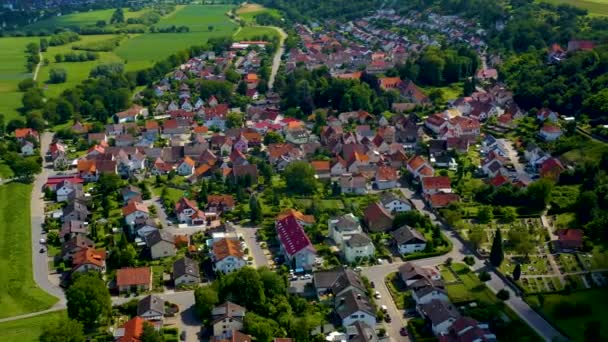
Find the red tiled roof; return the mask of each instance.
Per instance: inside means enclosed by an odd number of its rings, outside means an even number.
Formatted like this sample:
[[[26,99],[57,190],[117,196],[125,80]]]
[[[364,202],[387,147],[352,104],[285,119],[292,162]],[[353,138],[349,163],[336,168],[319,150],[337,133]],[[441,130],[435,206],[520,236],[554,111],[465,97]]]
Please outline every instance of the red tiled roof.
[[[557,233],[559,241],[564,242],[571,244],[582,246],[583,238],[584,234],[582,230],[578,229],[562,229],[557,231]]]
[[[198,206],[195,202],[184,197],[182,197],[175,205],[175,212],[180,213],[184,210],[189,208],[196,211],[198,210]]]
[[[103,267],[104,262],[106,257],[106,252],[103,250],[96,250],[92,248],[86,248],[82,249],[73,254],[72,264],[76,267],[85,264],[92,264],[99,267]]]
[[[310,163],[311,165],[317,172],[328,171],[330,170],[330,161],[311,161]]]
[[[144,325],[146,322],[142,317],[136,316],[125,323],[123,327],[124,331],[124,335],[118,339],[119,342],[139,342],[141,336],[143,332]]]
[[[489,179],[489,184],[495,187],[499,187],[509,182],[508,178],[499,173],[495,177],[490,180]]]
[[[433,208],[440,208],[448,206],[450,203],[458,201],[460,199],[458,195],[451,193],[436,193],[438,194],[434,194],[427,197],[428,200],[431,204]]]
[[[35,130],[31,128],[19,128],[14,131],[16,139],[17,138],[25,138],[29,136],[38,137],[38,132]]]
[[[124,268],[117,270],[116,277],[118,287],[126,286],[145,285],[149,284],[151,280],[151,276],[152,272],[150,267],[141,267],[137,268]]]
[[[408,166],[413,170],[415,171],[419,169],[421,166],[426,164],[427,163],[425,159],[423,157],[419,156],[415,156],[408,162]]]
[[[234,207],[235,203],[234,197],[231,195],[208,195],[207,198],[207,203],[210,205],[215,205],[222,204],[229,207]]]
[[[451,188],[451,184],[450,179],[448,176],[436,176],[432,177],[426,177],[422,179],[422,183],[423,189],[427,190],[431,190],[444,189]]]
[[[397,171],[393,167],[387,166],[380,166],[377,170],[376,178],[379,180],[386,181],[392,181],[397,180],[398,176]]]
[[[305,232],[302,226],[301,226],[293,215],[289,215],[281,220],[278,220],[275,225],[278,237],[286,252],[292,256],[304,249],[308,248],[314,250],[311,242]]]
[[[306,215],[301,212],[300,211],[289,208],[290,209],[285,209],[285,210],[278,214],[276,220],[282,220],[287,217],[289,216],[293,216],[299,221],[301,221],[307,224],[312,224],[316,221],[315,220],[314,216],[310,215]]]
[[[123,217],[124,216],[126,216],[137,211],[141,211],[147,213],[148,213],[148,208],[141,202],[136,201],[134,200],[130,200],[127,205],[122,208]]]
[[[239,258],[243,258],[244,254],[239,240],[231,239],[224,238],[213,243],[212,250],[213,248],[213,255],[215,256],[215,260],[219,261],[229,256],[233,256]]]

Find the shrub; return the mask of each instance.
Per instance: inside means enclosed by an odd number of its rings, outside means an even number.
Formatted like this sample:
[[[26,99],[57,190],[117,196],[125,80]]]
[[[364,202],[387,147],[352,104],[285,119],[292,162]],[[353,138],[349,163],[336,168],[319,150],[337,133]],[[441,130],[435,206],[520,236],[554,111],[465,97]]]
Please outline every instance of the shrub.
[[[475,262],[474,257],[472,256],[465,256],[463,260],[465,264],[467,264],[469,266],[473,266]]]
[[[497,294],[497,298],[498,298],[504,301],[508,300],[510,298],[510,294],[507,290],[503,289],[501,289]]]
[[[483,271],[479,273],[479,277],[480,281],[485,282],[490,280],[491,279],[491,275],[487,272],[485,271]]]
[[[65,83],[67,80],[67,73],[65,69],[59,68],[54,68],[50,70],[49,79],[49,83],[56,84],[61,83]]]

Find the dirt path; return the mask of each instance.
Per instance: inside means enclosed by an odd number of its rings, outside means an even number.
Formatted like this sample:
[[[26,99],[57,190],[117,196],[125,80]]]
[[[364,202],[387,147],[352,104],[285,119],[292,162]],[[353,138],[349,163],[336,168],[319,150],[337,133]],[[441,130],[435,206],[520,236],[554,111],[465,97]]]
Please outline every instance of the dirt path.
[[[40,60],[36,67],[33,77],[33,80],[36,81],[37,79],[38,74],[43,61],[43,56],[41,52],[39,50],[39,60]]]

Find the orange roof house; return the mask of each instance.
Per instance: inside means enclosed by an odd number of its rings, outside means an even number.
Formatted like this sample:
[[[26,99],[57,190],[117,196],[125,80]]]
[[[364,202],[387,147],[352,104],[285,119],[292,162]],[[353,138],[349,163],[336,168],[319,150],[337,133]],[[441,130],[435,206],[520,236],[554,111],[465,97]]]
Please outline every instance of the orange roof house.
[[[28,137],[33,137],[37,139],[38,139],[39,135],[37,131],[31,128],[17,128],[14,133],[16,138],[22,140],[20,139],[24,139]]]
[[[396,88],[397,87],[401,84],[402,80],[398,77],[383,77],[385,78],[380,78],[378,81],[381,88],[385,90],[390,89]]]
[[[310,215],[306,215],[301,212],[297,210],[293,209],[289,208],[291,209],[286,209],[277,215],[276,220],[276,221],[280,221],[288,217],[289,216],[294,216],[298,222],[299,222],[304,225],[314,224],[315,220],[314,216]]]
[[[239,240],[224,238],[226,239],[221,239],[215,242],[212,247],[214,256],[216,261],[220,261],[229,256],[233,256],[237,258],[243,258],[244,254]]]
[[[141,267],[137,268],[124,268],[117,270],[116,275],[116,283],[119,290],[120,291],[130,290],[133,287],[137,287],[141,289],[148,289],[151,287],[152,279],[152,271],[150,267]]]

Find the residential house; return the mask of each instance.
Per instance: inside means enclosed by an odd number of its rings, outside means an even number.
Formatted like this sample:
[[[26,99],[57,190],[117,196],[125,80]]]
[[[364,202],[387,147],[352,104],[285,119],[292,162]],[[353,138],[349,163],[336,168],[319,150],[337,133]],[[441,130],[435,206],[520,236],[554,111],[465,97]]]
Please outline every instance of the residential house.
[[[275,224],[281,251],[287,261],[296,269],[311,270],[314,264],[316,256],[316,251],[310,240],[304,230],[302,226],[294,215],[289,215],[282,219],[277,220]]]
[[[184,257],[177,260],[173,263],[173,268],[172,277],[175,288],[184,285],[195,285],[200,283],[200,272],[198,262],[194,260],[187,257]]]
[[[545,124],[541,129],[539,135],[543,140],[548,141],[554,141],[558,139],[562,134],[562,130],[558,126],[551,124]]]
[[[422,267],[410,262],[406,262],[406,263],[399,267],[399,275],[402,281],[409,287],[416,287],[416,283],[420,283],[433,284],[438,285],[441,280],[441,274],[435,268],[431,267]]]
[[[330,161],[311,161],[310,164],[314,169],[317,177],[319,179],[327,179],[331,177],[330,169]]]
[[[432,330],[436,336],[438,335],[446,333],[452,325],[460,316],[460,315],[456,308],[451,303],[444,301],[435,299],[426,304],[419,305],[418,310],[422,316],[428,319],[431,323]]]
[[[364,212],[364,221],[368,229],[373,232],[381,232],[389,230],[392,226],[393,217],[381,204],[377,203],[370,203]]]
[[[147,206],[142,202],[134,200],[130,200],[122,209],[122,213],[126,223],[130,226],[132,226],[135,224],[135,220],[139,218],[143,218],[145,219],[149,218],[149,211]]]
[[[438,134],[445,129],[448,125],[448,121],[442,113],[437,113],[427,117],[424,124],[427,128],[433,132],[433,133]]]
[[[66,221],[62,223],[62,228],[59,233],[59,236],[62,241],[66,241],[70,239],[79,234],[84,235],[88,235],[89,231],[89,227],[87,222],[80,221],[74,220],[69,220],[71,221]]]
[[[222,304],[213,308],[211,315],[212,315],[212,319],[211,324],[214,337],[220,339],[227,339],[233,336],[233,331],[238,331],[244,328],[244,320],[246,313],[246,309],[238,305],[228,301],[227,301]]]
[[[62,183],[57,184],[56,188],[56,202],[67,202],[69,198],[77,198],[83,196],[83,187],[81,183],[72,179],[66,179],[60,182]]]
[[[152,269],[149,267],[141,267],[137,268],[121,268],[116,271],[116,284],[119,292],[140,291],[149,291],[152,286]]]
[[[312,215],[306,215],[299,211],[289,208],[284,210],[277,215],[276,220],[281,220],[289,216],[294,216],[297,221],[300,225],[305,226],[311,225],[315,223],[315,217]]]
[[[142,317],[136,316],[126,322],[123,326],[115,330],[114,337],[116,342],[139,342],[144,330],[144,326],[146,322]],[[160,329],[159,325],[154,328]]]
[[[343,253],[345,260],[349,263],[360,262],[364,258],[373,258],[375,251],[375,247],[372,241],[366,234],[362,233],[356,233],[358,234],[349,235],[345,241],[343,247]]]
[[[547,121],[553,123],[557,123],[557,122],[559,118],[559,114],[556,112],[547,108],[541,108],[537,113],[536,117],[539,121],[543,122]]]
[[[435,209],[443,208],[447,207],[451,203],[457,202],[461,199],[457,194],[451,193],[438,193],[426,196],[425,198],[431,207]]]
[[[151,259],[159,259],[165,257],[175,256],[176,254],[175,240],[173,235],[167,231],[161,230],[156,230],[145,236],[147,246],[150,252]]]
[[[194,173],[196,164],[194,160],[191,158],[186,156],[181,163],[179,163],[177,168],[176,170],[179,175],[184,176],[190,176]]]
[[[31,156],[35,154],[35,144],[30,141],[24,141],[21,146],[20,151],[22,155],[27,156]]]
[[[175,212],[180,223],[185,223],[189,225],[205,225],[205,213],[198,208],[195,202],[184,197],[183,197],[175,204]]]
[[[340,185],[341,193],[348,194],[358,194],[356,195],[366,194],[368,191],[366,178],[360,175],[344,174],[339,177],[338,184]]]
[[[377,334],[376,336],[375,328],[370,326],[363,321],[357,321],[352,325],[346,327],[346,335],[348,339],[347,342],[378,342],[379,340]]]
[[[355,234],[359,234],[363,232],[362,228],[357,218],[354,214],[350,213],[338,217],[332,218],[328,220],[329,236],[335,242],[338,247],[342,248],[345,241],[351,236]]]
[[[165,301],[161,297],[154,295],[149,295],[139,300],[137,307],[137,315],[147,321],[163,321],[165,313]]]
[[[567,252],[579,250],[583,247],[583,240],[584,232],[580,229],[561,229],[556,232],[557,237],[558,237],[557,241],[554,241],[554,246],[556,246],[559,251],[565,251]]]
[[[224,274],[230,273],[248,265],[244,258],[244,253],[239,240],[235,239],[224,238],[213,242],[212,251],[214,265],[214,269],[216,272],[220,272]]]
[[[105,250],[96,250],[89,247],[85,247],[73,253],[72,258],[72,272],[83,272],[96,271],[101,273],[105,273],[106,269],[106,254]]]
[[[220,214],[219,213],[230,211],[235,208],[235,198],[231,195],[207,195],[207,204],[206,211]]]
[[[446,176],[434,176],[432,177],[426,177],[422,179],[422,190],[424,195],[432,195],[438,193],[452,193],[450,177]]]
[[[70,203],[65,207],[63,208],[62,215],[62,222],[68,222],[73,220],[76,221],[86,221],[90,213],[86,205],[80,201],[77,200]]]
[[[252,185],[257,184],[258,178],[258,170],[256,164],[249,164],[247,165],[235,165],[232,170],[233,177],[235,182],[238,182],[239,179],[250,179]]]
[[[414,156],[407,164],[407,170],[417,179],[421,179],[425,177],[430,177],[434,175],[434,169],[424,157],[420,156]]]
[[[425,237],[419,232],[415,229],[408,226],[404,226],[392,232],[391,233],[392,239],[400,254],[407,254],[424,251],[426,247],[427,241]]]
[[[548,158],[540,164],[540,168],[539,172],[541,177],[544,178],[550,179],[554,181],[558,181],[560,174],[566,170],[559,160],[555,158]]]
[[[378,190],[382,190],[394,188],[399,186],[398,180],[399,178],[397,170],[390,166],[380,166],[377,170],[375,180],[375,184]]]
[[[341,320],[343,328],[354,324],[359,321],[364,323],[371,327],[376,327],[376,314],[367,296],[354,290],[349,290],[335,297],[335,305],[334,309],[336,313]]]
[[[497,341],[496,335],[491,332],[488,324],[481,323],[470,317],[460,317],[454,321],[448,331],[438,337],[439,342],[493,342]]]
[[[396,195],[395,193],[388,191],[390,192],[383,192],[380,196],[380,202],[385,209],[389,212],[394,214],[411,210],[414,208],[413,203],[409,200]]]
[[[115,114],[115,118],[116,122],[121,123],[131,122],[135,122],[138,116],[147,116],[147,114],[148,110],[145,108],[138,105],[133,105],[133,106],[126,110]]]
[[[133,226],[132,233],[136,233],[140,238],[145,238],[149,234],[159,229],[158,225],[153,219],[141,217],[142,218],[136,218]]]
[[[84,249],[89,248],[95,248],[95,243],[83,235],[78,234],[73,237],[62,244],[62,259],[66,261],[72,259],[74,254]]]

